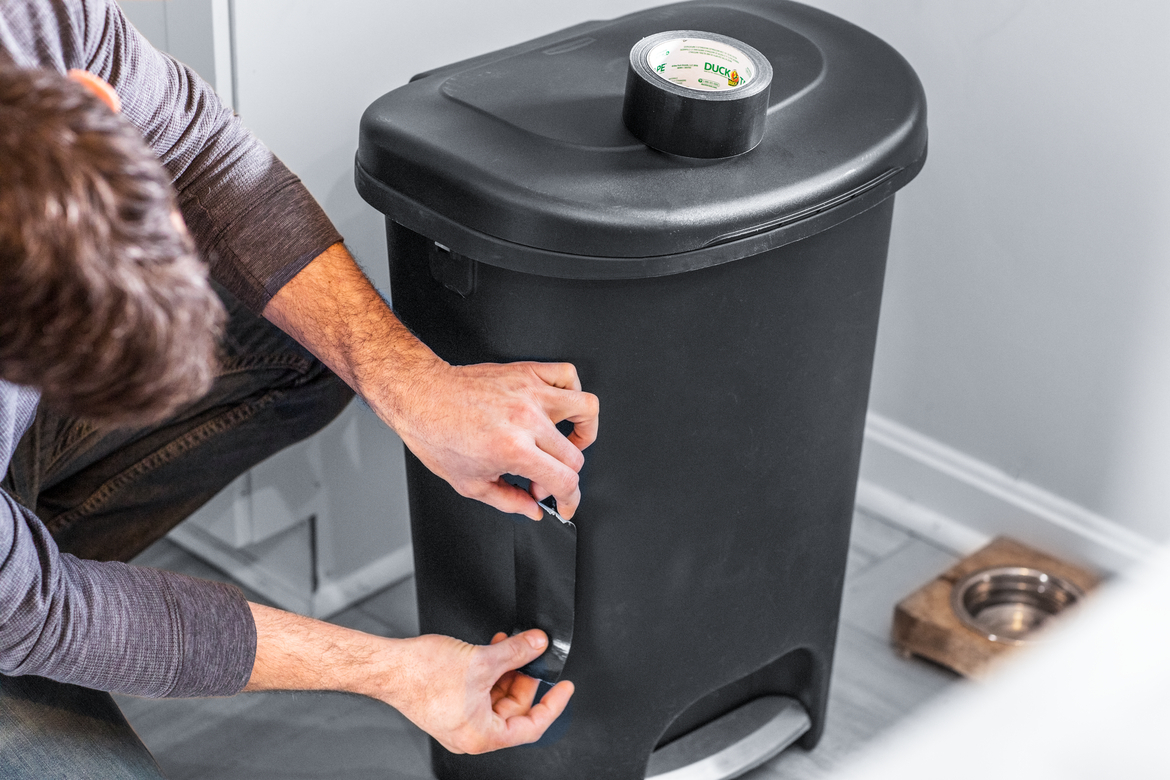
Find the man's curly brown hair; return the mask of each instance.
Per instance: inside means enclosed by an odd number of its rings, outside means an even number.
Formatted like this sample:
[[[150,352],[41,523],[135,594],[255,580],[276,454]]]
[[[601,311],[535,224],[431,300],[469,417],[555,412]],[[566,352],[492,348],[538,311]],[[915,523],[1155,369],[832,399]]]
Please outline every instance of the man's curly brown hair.
[[[41,389],[43,402],[56,411],[110,425],[157,421],[208,390],[214,373],[216,344],[225,314],[189,236],[177,220],[170,178],[134,128],[84,88],[59,73],[19,68],[0,59],[0,378]]]

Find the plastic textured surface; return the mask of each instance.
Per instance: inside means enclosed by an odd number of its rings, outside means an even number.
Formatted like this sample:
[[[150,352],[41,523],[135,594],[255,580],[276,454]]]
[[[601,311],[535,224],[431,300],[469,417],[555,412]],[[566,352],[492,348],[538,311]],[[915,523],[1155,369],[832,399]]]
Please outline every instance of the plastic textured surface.
[[[781,0],[681,3],[587,25],[434,71],[372,103],[362,118],[356,170],[358,189],[369,202],[396,221],[481,262],[562,278],[630,278],[681,272],[746,256],[802,237],[801,223],[789,217],[809,214],[879,179],[887,185],[855,209],[836,209],[835,221],[844,220],[905,184],[920,168],[926,152],[925,101],[920,83],[904,59],[878,38],[825,12]],[[722,160],[694,160],[654,151],[637,140],[623,125],[622,111],[630,48],[644,36],[672,29],[706,30],[743,41],[766,55],[774,69],[765,139],[749,153]],[[755,232],[774,232],[768,248],[747,241],[738,251],[689,255]],[[539,252],[508,252],[507,244]],[[493,240],[506,245],[484,251]]]

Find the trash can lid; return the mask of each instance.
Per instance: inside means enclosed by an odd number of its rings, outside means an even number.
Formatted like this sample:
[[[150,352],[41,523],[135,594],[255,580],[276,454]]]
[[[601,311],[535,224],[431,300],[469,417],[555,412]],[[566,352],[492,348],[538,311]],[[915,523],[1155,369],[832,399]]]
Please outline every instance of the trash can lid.
[[[889,45],[846,21],[801,4],[772,0],[699,0],[639,12],[610,21],[586,23],[542,38],[426,73],[374,102],[362,117],[355,175],[361,196],[390,218],[476,260],[529,273],[564,278],[637,278],[682,272],[741,258],[820,232],[882,201],[915,176],[925,160],[927,137],[923,88],[909,64]],[[636,139],[623,124],[622,113],[630,49],[643,37],[669,30],[709,31],[743,41],[768,57],[774,71],[764,140],[750,152],[724,159],[690,159],[653,150]]]

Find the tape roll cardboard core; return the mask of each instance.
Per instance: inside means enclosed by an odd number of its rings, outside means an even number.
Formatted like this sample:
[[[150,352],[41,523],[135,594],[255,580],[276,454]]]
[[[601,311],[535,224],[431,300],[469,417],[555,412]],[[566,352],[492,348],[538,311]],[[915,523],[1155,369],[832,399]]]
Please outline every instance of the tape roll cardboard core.
[[[646,61],[650,68],[663,79],[681,86],[701,91],[715,91],[742,88],[751,83],[755,76],[755,67],[744,52],[728,44],[716,40],[700,38],[694,39],[676,38],[657,44],[646,54]]]

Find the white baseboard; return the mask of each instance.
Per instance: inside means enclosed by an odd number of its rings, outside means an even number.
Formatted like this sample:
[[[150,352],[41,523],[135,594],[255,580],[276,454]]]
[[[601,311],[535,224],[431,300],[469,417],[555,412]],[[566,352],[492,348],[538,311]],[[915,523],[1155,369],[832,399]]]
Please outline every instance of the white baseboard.
[[[1009,536],[1044,551],[1108,572],[1119,572],[1146,558],[1160,547],[1157,543],[1087,509],[1008,474],[871,411],[867,420],[857,503],[861,510],[883,517],[917,535],[964,556],[997,535]]]

